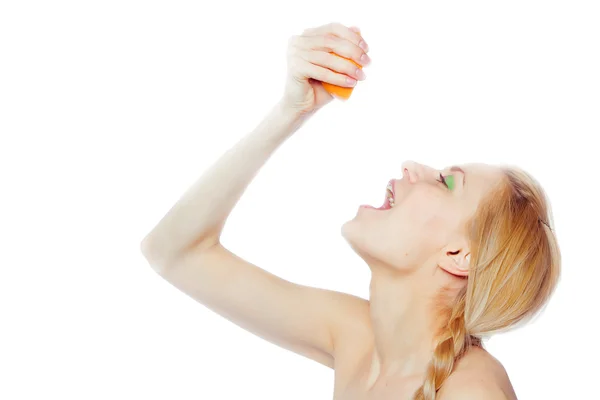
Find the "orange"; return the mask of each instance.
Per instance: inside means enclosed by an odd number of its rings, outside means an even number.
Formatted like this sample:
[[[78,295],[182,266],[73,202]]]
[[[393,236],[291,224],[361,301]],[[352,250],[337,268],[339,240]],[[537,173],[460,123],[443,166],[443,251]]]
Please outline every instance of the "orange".
[[[339,86],[324,82],[321,82],[324,88],[331,94],[345,100],[349,99],[353,91],[356,86],[352,87],[345,87]],[[339,55],[333,52],[329,53],[350,61],[354,64],[359,68],[362,69],[362,66],[356,63],[355,61]],[[356,32],[359,34],[360,36],[360,32]]]
[[[331,94],[341,98],[341,99],[346,100],[350,97],[353,91],[356,86],[352,87],[344,87],[335,85],[325,82],[321,82],[324,88]],[[355,61],[339,55],[331,51],[330,53],[342,58],[344,58],[350,61],[358,67],[362,69],[361,65],[356,63]]]

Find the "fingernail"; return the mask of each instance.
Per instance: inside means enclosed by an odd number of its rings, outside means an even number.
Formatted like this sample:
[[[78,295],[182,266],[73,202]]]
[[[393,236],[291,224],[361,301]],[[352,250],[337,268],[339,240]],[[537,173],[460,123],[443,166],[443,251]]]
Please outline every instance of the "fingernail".
[[[370,58],[367,54],[363,54],[361,57],[361,61],[363,62],[363,65],[367,65],[368,64],[371,62]]]
[[[349,29],[355,32],[360,34],[360,29],[357,27],[352,27]]]
[[[369,48],[365,41],[363,40],[362,39],[360,43],[359,44],[359,48],[360,46],[363,50],[368,51],[369,49]]]

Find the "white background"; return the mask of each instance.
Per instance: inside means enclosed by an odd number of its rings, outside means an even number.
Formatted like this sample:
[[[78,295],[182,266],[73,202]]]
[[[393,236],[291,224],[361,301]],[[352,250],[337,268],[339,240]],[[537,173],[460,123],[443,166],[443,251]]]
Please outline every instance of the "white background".
[[[600,16],[596,1],[434,1],[430,2],[286,1],[4,1],[0,4],[0,164],[1,170],[0,399],[332,399],[334,371],[248,334],[172,287],[151,269],[140,252],[140,241],[201,174],[240,138],[255,128],[281,95],[285,75],[287,38],[306,29],[335,21],[360,27],[374,60],[348,102],[335,101],[319,112],[274,154],[254,180],[229,218],[222,240],[236,254],[291,281],[368,297],[369,270],[340,236],[341,224],[354,217],[360,203],[380,206],[388,179],[401,176],[401,162],[408,158],[437,168],[472,162],[517,164],[533,174],[550,196],[563,257],[563,275],[555,296],[539,319],[521,329],[492,338],[486,346],[506,367],[520,400],[597,397],[599,240],[597,139],[600,132]]]

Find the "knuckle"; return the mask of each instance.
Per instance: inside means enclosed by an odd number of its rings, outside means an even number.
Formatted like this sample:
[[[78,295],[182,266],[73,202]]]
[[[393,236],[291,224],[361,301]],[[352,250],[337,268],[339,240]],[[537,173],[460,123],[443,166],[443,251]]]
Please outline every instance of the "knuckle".
[[[343,32],[348,29],[342,24],[338,22],[332,22],[331,24],[331,28],[335,31],[339,33],[343,33]]]
[[[299,39],[299,36],[297,35],[291,35],[288,40],[288,44],[291,46],[295,46],[297,43]]]
[[[358,69],[353,63],[349,62],[347,62],[346,73],[347,71],[348,75],[352,75],[354,77],[357,73],[357,69]]]
[[[332,35],[328,34],[324,36],[323,39],[324,46],[328,48],[332,48],[336,46],[337,42],[336,38]]]
[[[299,65],[302,60],[301,55],[300,57],[299,52],[295,51],[294,52],[290,54],[289,62],[290,68],[294,70],[298,69]]]
[[[295,54],[299,60],[303,61],[307,61],[309,58],[309,52],[305,50],[300,50],[300,49],[296,51]]]
[[[362,65],[363,63],[362,59],[363,54],[365,54],[362,50],[356,49],[355,49],[353,53],[354,53],[354,60],[358,63]]]
[[[328,24],[328,28],[330,28],[332,30],[338,30],[344,26],[340,23],[336,21],[333,21]]]
[[[293,62],[293,61],[297,56],[297,50],[296,52],[295,48],[289,48],[287,52],[288,63],[289,62]]]

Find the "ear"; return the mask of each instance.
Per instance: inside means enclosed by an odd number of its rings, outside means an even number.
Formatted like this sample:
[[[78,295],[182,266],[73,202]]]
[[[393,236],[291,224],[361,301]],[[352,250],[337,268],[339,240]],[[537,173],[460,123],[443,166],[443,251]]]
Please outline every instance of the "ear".
[[[470,249],[466,248],[455,248],[446,248],[438,263],[440,267],[449,273],[461,277],[468,277],[471,256]]]

